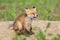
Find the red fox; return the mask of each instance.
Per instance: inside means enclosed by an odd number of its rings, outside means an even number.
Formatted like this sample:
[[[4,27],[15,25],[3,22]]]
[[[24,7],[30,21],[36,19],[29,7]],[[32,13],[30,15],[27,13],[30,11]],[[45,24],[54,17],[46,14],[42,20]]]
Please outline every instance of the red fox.
[[[34,19],[36,19],[37,15],[38,17],[36,9],[33,5],[33,8],[29,9],[30,8],[25,8],[26,13],[24,14],[22,14],[22,13],[18,15],[18,16],[14,22],[13,24],[13,28],[17,34],[20,34],[22,30],[26,30],[27,32],[32,31],[32,25],[31,24]]]

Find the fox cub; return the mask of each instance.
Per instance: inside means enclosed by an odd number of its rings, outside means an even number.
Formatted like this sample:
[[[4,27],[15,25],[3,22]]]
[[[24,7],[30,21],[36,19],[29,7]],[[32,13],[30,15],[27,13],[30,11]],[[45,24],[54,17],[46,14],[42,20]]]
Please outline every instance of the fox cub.
[[[25,30],[26,32],[30,32],[31,31],[32,33],[32,25],[31,24],[33,20],[35,20],[38,15],[37,14],[36,8],[33,6],[33,7],[29,9],[30,8],[25,8],[25,12],[27,13],[24,14],[20,13],[16,19],[13,24],[13,31],[14,29],[16,33],[19,34],[23,31],[21,30]]]

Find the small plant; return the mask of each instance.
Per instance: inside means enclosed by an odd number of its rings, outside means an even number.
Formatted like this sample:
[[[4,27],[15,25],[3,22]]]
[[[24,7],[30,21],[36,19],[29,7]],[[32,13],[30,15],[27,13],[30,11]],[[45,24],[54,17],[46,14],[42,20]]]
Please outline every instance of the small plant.
[[[37,36],[37,40],[47,40],[45,39],[46,35],[47,34],[45,34],[47,30],[50,26],[50,23],[48,23],[46,27],[46,29],[44,33],[41,29],[38,35]]]
[[[39,34],[35,37],[37,37],[37,40],[45,40],[45,34],[40,30]]]
[[[16,35],[15,36],[12,40],[22,40],[21,34],[20,36]]]
[[[48,28],[49,28],[51,23],[49,21],[48,24],[47,24],[45,32],[46,32]]]
[[[57,35],[57,36],[51,39],[52,40],[60,40],[60,35]]]
[[[26,38],[22,38],[22,35],[18,36],[19,35],[15,35],[15,37],[11,40],[26,40]]]
[[[11,40],[18,40],[18,36],[17,35]]]

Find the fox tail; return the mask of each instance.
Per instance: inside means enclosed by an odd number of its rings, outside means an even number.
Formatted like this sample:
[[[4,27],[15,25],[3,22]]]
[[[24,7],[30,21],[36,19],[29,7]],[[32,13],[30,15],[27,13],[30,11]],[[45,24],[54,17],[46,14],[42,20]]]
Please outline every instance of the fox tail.
[[[9,24],[8,30],[9,29],[13,30],[13,24]]]

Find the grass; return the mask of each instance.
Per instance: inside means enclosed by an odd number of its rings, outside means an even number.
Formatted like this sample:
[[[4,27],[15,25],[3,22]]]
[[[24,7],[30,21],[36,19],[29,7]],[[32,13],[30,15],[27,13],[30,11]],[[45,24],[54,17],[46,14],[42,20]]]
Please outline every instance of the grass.
[[[39,33],[39,35],[38,33],[36,37],[37,39],[38,40],[46,40],[46,34],[45,34],[47,30],[50,26],[52,24],[48,23],[46,27],[46,29],[44,33],[41,29]],[[58,33],[58,35],[50,39],[51,40],[60,40],[60,35]],[[51,35],[53,34],[48,34]]]
[[[57,35],[57,36],[51,39],[52,40],[60,40],[60,35]]]
[[[38,33],[36,37],[37,39],[38,40],[45,40],[45,34],[40,30],[39,35]]]
[[[20,35],[21,36],[16,35],[12,40],[26,40],[26,38],[24,38]]]
[[[36,6],[39,16],[38,18],[41,20],[54,20],[54,21],[58,20],[59,22],[60,18],[60,0],[24,0],[26,1],[22,0],[0,0],[0,20],[3,21],[10,21],[15,19],[17,15],[17,13],[18,15],[20,11],[21,12],[25,13],[24,7],[25,8],[26,7],[30,7],[31,9],[32,6]]]
[[[50,23],[48,23],[46,27],[45,31],[44,33],[41,29],[38,35],[37,36],[37,40],[46,40],[45,36],[46,38],[46,32],[49,27],[50,27]]]
[[[49,21],[48,24],[47,24],[45,32],[46,32],[49,27],[50,27],[51,23]]]

